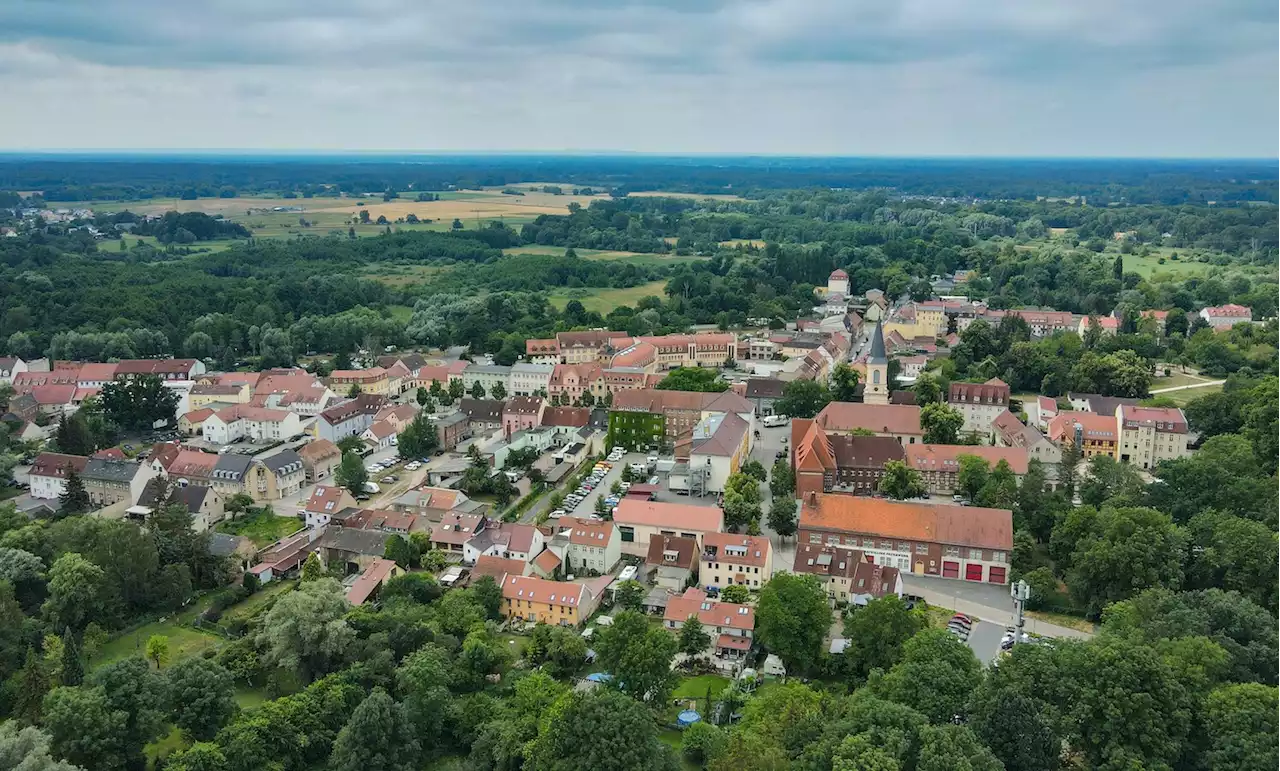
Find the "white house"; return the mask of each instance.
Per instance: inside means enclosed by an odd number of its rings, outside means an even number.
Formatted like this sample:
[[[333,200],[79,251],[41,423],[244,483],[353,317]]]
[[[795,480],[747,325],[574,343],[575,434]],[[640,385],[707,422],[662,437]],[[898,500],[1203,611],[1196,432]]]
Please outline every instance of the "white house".
[[[588,572],[603,574],[611,571],[621,558],[621,537],[619,529],[611,522],[581,519],[573,517],[563,517],[555,522],[556,533],[547,543],[547,550],[555,559],[542,555],[535,555],[535,573],[552,574],[556,566],[566,574],[580,574]]]
[[[398,435],[393,424],[387,420],[380,420],[375,422],[361,434],[361,439],[373,449],[380,450],[390,447],[395,444]]]
[[[374,417],[387,402],[383,397],[370,394],[363,394],[355,398],[325,409],[319,415],[314,425],[313,431],[318,437],[335,443],[348,436],[358,436],[374,422]]]
[[[1227,305],[1203,308],[1199,313],[1200,317],[1210,324],[1214,329],[1228,329],[1239,323],[1246,323],[1252,321],[1252,312],[1250,308],[1235,304],[1227,304]]]
[[[827,291],[828,295],[838,294],[847,296],[849,293],[849,275],[842,269],[837,269],[829,275],[827,286]]]
[[[512,559],[527,563],[543,550],[545,541],[543,534],[534,525],[518,523],[500,523],[483,529],[463,544],[463,563],[474,564],[482,556],[492,556],[507,559]]]
[[[469,391],[476,383],[480,383],[487,393],[492,394],[493,386],[500,383],[507,392],[511,392],[510,380],[512,367],[499,365],[470,364],[462,372],[462,378],[465,388]]]
[[[202,433],[207,442],[219,444],[227,444],[246,437],[253,441],[282,441],[302,432],[300,418],[296,413],[246,405],[232,405],[216,412],[205,420],[202,426]]]
[[[749,458],[751,433],[749,423],[734,413],[710,413],[696,424],[687,439],[676,442],[676,457],[687,457],[691,475],[702,474],[704,479],[692,488],[702,492],[723,492],[727,480]]]
[[[14,357],[0,357],[0,383],[7,384],[12,384],[13,378],[17,374],[28,371],[28,364],[20,358]]]
[[[951,382],[947,401],[949,405],[961,413],[964,419],[962,430],[966,432],[974,432],[985,435],[990,433],[993,421],[1008,409],[1010,397],[1010,386],[997,378],[993,378],[981,384],[975,383]]]
[[[554,364],[543,364],[523,362],[511,366],[509,387],[510,395],[519,396],[532,396],[539,392],[547,393],[552,375],[555,369]]]
[[[34,460],[29,473],[30,494],[33,499],[56,500],[65,492],[67,470],[74,470],[78,475],[83,472],[88,461],[88,457],[55,453],[41,453]]]

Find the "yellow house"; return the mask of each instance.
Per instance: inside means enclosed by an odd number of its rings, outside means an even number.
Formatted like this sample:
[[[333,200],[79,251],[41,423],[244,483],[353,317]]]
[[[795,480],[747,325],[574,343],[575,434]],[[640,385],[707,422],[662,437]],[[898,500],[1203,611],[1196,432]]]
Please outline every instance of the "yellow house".
[[[199,384],[193,385],[189,394],[189,401],[191,410],[197,410],[215,404],[221,405],[232,404],[248,404],[251,394],[248,382],[239,384]]]
[[[599,601],[585,584],[554,581],[530,576],[506,575],[502,578],[503,612],[504,616],[528,622],[571,627],[577,626],[593,613]]]
[[[350,390],[352,386],[358,386],[361,393],[380,395],[393,395],[399,392],[401,378],[395,377],[387,370],[381,367],[375,367],[363,370],[335,370],[330,373],[327,383],[332,390],[340,396],[346,395]]]
[[[908,340],[918,337],[934,338],[946,334],[948,323],[943,305],[930,303],[913,303],[903,307],[889,317],[883,324],[884,333],[888,335],[895,331]]]

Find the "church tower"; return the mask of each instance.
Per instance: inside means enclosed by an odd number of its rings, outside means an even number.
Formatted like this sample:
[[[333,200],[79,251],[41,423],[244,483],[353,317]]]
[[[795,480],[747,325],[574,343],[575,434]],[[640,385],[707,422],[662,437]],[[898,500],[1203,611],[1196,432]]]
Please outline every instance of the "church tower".
[[[870,354],[867,361],[863,400],[867,404],[885,405],[889,404],[891,387],[888,381],[888,365],[881,322],[877,321],[872,337]]]

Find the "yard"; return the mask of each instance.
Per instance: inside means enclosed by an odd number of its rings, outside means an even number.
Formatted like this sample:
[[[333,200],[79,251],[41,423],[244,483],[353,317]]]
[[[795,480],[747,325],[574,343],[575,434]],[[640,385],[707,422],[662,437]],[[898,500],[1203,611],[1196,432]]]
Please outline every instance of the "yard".
[[[579,300],[587,311],[595,311],[605,314],[622,305],[634,306],[642,298],[648,296],[663,297],[666,281],[656,281],[634,287],[617,289],[611,288],[581,288],[558,290],[552,293],[549,298],[552,305],[562,310],[570,300]]]
[[[169,662],[172,663],[189,656],[196,655],[221,646],[225,640],[219,636],[189,628],[170,620],[153,622],[117,637],[104,644],[90,663],[92,667],[135,656],[143,656],[148,639],[154,635],[167,636],[169,643]]]
[[[705,700],[709,689],[713,700],[731,683],[730,679],[722,676],[709,674],[685,678],[673,692],[672,699],[696,699],[700,701]]]
[[[258,547],[266,546],[301,529],[303,523],[294,515],[280,516],[268,509],[263,509],[247,515],[243,515],[234,520],[224,521],[217,526],[216,531],[232,535],[241,535],[249,538]]]

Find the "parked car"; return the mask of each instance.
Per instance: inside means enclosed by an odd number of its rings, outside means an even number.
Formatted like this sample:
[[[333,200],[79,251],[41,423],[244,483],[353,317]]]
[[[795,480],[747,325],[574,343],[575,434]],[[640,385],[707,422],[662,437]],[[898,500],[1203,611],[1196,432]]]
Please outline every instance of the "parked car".
[[[393,483],[399,481],[399,477],[394,475],[389,475],[382,478],[381,481],[388,484]]]
[[[646,457],[646,462],[650,465],[654,465],[659,461],[659,456],[652,454]]]

